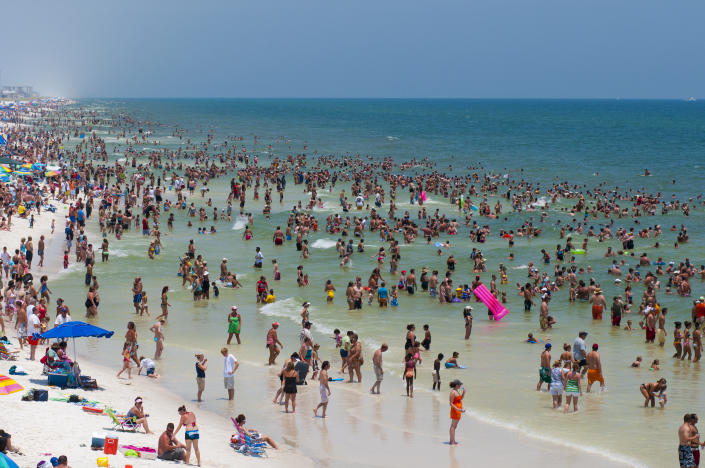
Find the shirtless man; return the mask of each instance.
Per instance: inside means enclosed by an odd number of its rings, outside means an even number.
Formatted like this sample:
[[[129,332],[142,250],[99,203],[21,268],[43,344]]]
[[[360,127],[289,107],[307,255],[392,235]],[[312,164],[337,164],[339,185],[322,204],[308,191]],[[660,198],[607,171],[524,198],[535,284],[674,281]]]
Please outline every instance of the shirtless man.
[[[548,293],[544,293],[542,297],[542,301],[540,307],[539,324],[542,331],[546,331],[550,326],[548,312],[549,311],[548,307],[548,303],[550,300],[550,296]]]
[[[683,424],[679,427],[678,432],[679,444],[678,448],[679,464],[680,468],[686,468],[695,467],[696,464],[691,447],[692,443],[698,440],[699,435],[694,431],[692,423],[692,414],[685,414]]]
[[[376,350],[373,356],[373,364],[375,375],[375,382],[371,388],[369,393],[376,394],[380,394],[380,388],[384,373],[382,363],[382,354],[388,350],[388,346],[385,342],[378,350]]]
[[[349,383],[352,383],[354,378],[354,374],[356,374],[358,379],[358,383],[361,383],[360,359],[362,358],[361,353],[361,344],[358,340],[358,336],[355,332],[351,337],[351,344],[348,359],[348,369],[350,378]]]
[[[604,379],[602,375],[601,359],[598,350],[599,348],[597,343],[592,344],[592,351],[588,353],[586,358],[588,367],[587,376],[588,385],[587,386],[587,392],[589,393],[592,385],[595,381],[599,381],[601,391],[604,391],[605,387]]]
[[[149,330],[154,333],[154,339],[156,348],[155,351],[154,360],[159,360],[163,351],[164,345],[164,336],[162,331],[162,327],[165,322],[164,318],[161,318],[151,326]]]
[[[279,341],[277,333],[277,329],[279,326],[278,322],[272,323],[272,328],[268,331],[266,339],[266,346],[269,350],[269,358],[268,365],[274,365],[276,358],[280,352],[280,348],[283,348],[283,344]],[[279,345],[279,347],[276,346]]]
[[[592,297],[590,297],[589,301],[592,305],[592,316],[593,320],[602,320],[602,316],[603,312],[606,307],[606,301],[601,289],[600,288],[596,288]]]
[[[178,461],[180,460],[186,462],[186,449],[185,445],[178,442],[174,436],[174,423],[168,423],[166,429],[167,430],[160,435],[158,443],[158,458],[162,460],[174,461]]]
[[[549,386],[551,382],[550,372],[551,360],[551,356],[550,352],[552,347],[551,343],[546,343],[544,351],[541,354],[540,359],[539,380],[537,384],[537,391],[541,391],[541,387],[544,382]]]

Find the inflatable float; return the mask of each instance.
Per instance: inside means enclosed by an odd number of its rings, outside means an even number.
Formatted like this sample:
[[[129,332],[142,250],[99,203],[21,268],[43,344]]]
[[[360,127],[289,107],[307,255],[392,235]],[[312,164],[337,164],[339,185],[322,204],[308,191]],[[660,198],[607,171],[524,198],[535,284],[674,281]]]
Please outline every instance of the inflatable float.
[[[472,293],[481,301],[485,304],[493,315],[495,320],[499,321],[510,312],[491,294],[491,293],[485,286],[481,284]]]

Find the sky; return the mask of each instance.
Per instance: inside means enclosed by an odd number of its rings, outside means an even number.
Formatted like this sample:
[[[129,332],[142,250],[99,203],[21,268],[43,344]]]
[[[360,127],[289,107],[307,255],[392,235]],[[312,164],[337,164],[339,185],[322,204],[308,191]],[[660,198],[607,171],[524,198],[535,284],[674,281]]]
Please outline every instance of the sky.
[[[2,54],[0,58],[0,84],[31,84],[44,95],[75,97],[258,97],[533,98],[705,98],[705,1],[701,0],[425,0],[297,0],[183,0],[58,1],[3,2]]]

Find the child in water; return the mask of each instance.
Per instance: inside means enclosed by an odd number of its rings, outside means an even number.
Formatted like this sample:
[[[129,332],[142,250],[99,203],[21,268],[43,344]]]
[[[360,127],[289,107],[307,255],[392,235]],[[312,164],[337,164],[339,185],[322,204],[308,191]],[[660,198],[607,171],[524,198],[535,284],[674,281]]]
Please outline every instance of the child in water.
[[[390,294],[391,298],[390,304],[394,307],[398,307],[399,303],[398,302],[398,294],[396,285],[394,285]]]
[[[632,368],[639,368],[642,362],[642,358],[641,356],[637,356],[635,360],[631,365]]]

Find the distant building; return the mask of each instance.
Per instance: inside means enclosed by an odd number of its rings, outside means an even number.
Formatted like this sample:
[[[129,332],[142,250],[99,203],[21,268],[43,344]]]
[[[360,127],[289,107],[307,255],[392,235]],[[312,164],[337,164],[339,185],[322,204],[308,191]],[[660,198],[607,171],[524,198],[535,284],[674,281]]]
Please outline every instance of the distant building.
[[[24,99],[36,96],[36,94],[32,86],[3,86],[0,90],[0,97],[4,100],[9,100]]]

